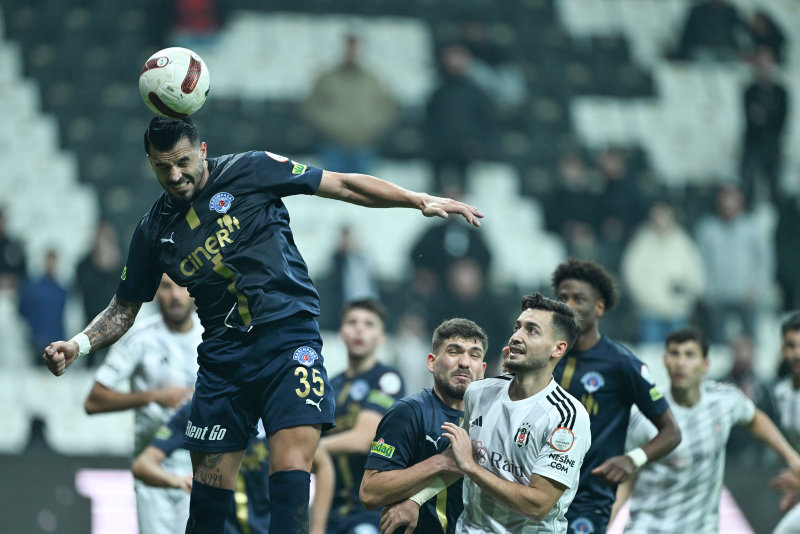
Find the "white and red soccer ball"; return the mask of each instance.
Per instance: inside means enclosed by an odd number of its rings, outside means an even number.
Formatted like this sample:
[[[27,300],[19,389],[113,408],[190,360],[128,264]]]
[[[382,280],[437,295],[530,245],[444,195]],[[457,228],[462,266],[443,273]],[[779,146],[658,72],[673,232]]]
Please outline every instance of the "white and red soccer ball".
[[[181,118],[191,115],[200,109],[206,100],[210,87],[210,76],[207,66],[200,56],[189,49],[178,47],[171,47],[156,52],[145,63],[139,76],[139,91],[146,105],[155,113],[166,117]]]

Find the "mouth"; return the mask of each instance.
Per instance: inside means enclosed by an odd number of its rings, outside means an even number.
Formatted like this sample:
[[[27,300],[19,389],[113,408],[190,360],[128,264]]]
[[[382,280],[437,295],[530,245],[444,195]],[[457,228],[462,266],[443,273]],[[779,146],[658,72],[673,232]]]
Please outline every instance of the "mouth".
[[[524,355],[525,353],[525,348],[519,345],[509,345],[509,355]]]

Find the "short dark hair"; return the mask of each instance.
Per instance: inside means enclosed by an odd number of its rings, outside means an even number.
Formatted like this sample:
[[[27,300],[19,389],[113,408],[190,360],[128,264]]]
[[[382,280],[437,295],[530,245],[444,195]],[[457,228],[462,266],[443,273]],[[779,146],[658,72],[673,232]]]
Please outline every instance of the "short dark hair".
[[[354,309],[362,309],[373,313],[378,316],[384,326],[386,324],[388,317],[388,313],[384,305],[374,298],[364,298],[347,302],[343,307],[340,317],[340,320],[343,322],[346,315]]]
[[[672,343],[676,343],[678,344],[692,341],[696,342],[700,346],[703,358],[708,358],[708,353],[710,345],[708,339],[702,331],[697,328],[691,327],[684,327],[673,331],[668,334],[665,341],[665,349]]]
[[[800,330],[800,312],[794,312],[787,318],[782,322],[781,327],[781,332],[783,336],[790,331]]]
[[[144,135],[144,143],[146,152],[149,156],[151,147],[160,151],[165,151],[171,149],[183,138],[187,138],[192,145],[196,145],[199,142],[200,136],[198,129],[190,117],[182,118],[169,118],[156,115],[151,120],[149,126]]]
[[[591,261],[585,261],[575,259],[571,259],[559,265],[553,273],[551,281],[554,292],[564,280],[573,279],[585,282],[592,286],[600,295],[604,302],[606,310],[612,309],[617,304],[617,291],[615,281],[611,276],[602,266],[595,262]]]
[[[521,310],[534,309],[552,312],[551,324],[557,337],[562,338],[567,342],[567,351],[573,346],[580,332],[581,327],[580,320],[575,312],[565,303],[546,297],[539,293],[524,296],[521,301]]]
[[[452,318],[446,320],[439,324],[433,333],[432,342],[432,350],[434,354],[439,350],[447,339],[454,338],[477,341],[481,343],[485,354],[486,350],[487,352],[489,340],[485,331],[477,324],[469,319],[461,318]]]

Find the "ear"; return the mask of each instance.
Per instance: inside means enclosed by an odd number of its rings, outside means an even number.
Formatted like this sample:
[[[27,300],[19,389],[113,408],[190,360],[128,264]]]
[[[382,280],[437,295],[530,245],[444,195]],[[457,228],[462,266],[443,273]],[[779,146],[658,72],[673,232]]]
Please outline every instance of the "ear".
[[[431,353],[429,353],[427,357],[427,365],[428,369],[432,374],[434,371],[434,363],[436,359],[436,358],[435,354]]]
[[[551,353],[551,357],[557,362],[567,351],[568,346],[567,342],[563,340],[556,341],[556,345]]]
[[[595,308],[595,314],[598,319],[603,317],[605,312],[606,306],[606,305],[605,301],[601,298],[600,298],[596,301]]]
[[[205,142],[201,142],[200,145],[200,159],[205,160],[207,155],[207,146]]]
[[[479,379],[483,379],[485,376],[486,366],[487,368],[487,363],[485,362],[483,362],[480,374]]]

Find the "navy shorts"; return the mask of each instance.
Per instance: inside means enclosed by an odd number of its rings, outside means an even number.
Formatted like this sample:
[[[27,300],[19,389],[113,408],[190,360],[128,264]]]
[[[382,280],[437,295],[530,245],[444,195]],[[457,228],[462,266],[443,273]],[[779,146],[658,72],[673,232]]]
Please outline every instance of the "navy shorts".
[[[304,316],[290,318],[257,326],[246,332],[229,329],[206,339],[198,347],[199,370],[189,418],[184,438],[184,445],[188,450],[206,452],[228,452],[246,449],[249,441],[255,435],[258,418],[262,418],[267,435],[284,428],[305,425],[322,424],[323,430],[334,427],[334,393],[329,383],[321,352],[322,344],[317,323],[313,318]]]

